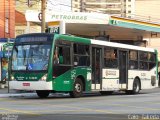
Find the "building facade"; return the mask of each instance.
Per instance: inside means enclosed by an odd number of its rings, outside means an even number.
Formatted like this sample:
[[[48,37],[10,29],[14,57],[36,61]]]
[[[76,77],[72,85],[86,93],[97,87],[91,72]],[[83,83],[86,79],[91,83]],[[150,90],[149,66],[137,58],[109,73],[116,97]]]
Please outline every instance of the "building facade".
[[[98,12],[108,14],[116,15],[125,16],[129,17],[134,15],[135,11],[135,0],[72,0],[72,11],[77,12]]]
[[[135,3],[135,14],[143,17],[144,16],[148,17],[149,19],[151,16],[152,20],[154,17],[155,21],[156,19],[160,19],[160,11],[159,13],[160,9],[160,6],[159,8],[160,4],[160,0],[136,0]]]
[[[41,1],[33,0],[16,0],[16,4],[15,2],[16,7],[15,22],[16,22],[15,25],[15,36],[27,33],[32,33],[41,32],[41,27],[39,22],[39,24],[27,22],[25,18],[25,14],[26,10],[33,10],[40,11],[41,9]]]
[[[1,6],[0,9],[0,38],[14,38],[15,36],[15,0],[1,0],[0,5]]]
[[[147,21],[150,22],[157,24],[160,24],[160,6],[159,8],[160,4],[160,0],[136,0],[135,5],[135,14],[137,15],[138,19],[142,19]],[[149,47],[157,48],[157,49],[159,53],[159,61],[160,59],[160,33],[156,32],[158,33],[154,32],[150,32],[150,35],[144,37],[143,39],[147,41]]]

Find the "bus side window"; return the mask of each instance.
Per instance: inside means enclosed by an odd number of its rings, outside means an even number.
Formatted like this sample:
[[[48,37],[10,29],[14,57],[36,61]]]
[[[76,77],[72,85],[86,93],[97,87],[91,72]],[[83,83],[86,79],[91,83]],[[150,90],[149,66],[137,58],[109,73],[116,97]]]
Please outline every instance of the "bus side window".
[[[138,56],[137,58],[138,52],[137,51],[131,50],[129,52],[129,69],[138,69]]]
[[[58,55],[59,59],[59,63],[62,64],[63,64],[63,48],[61,47],[59,47],[59,57]]]
[[[148,70],[148,66],[147,62],[140,62],[140,69],[147,70]]]
[[[90,56],[88,55],[90,55],[89,51],[90,53],[89,48],[89,47],[90,46],[86,45],[75,43],[74,46],[74,65],[77,66],[89,66],[90,64]]]
[[[58,47],[56,47],[54,51],[54,55],[53,62],[55,64],[59,64],[58,51]]]
[[[56,47],[54,51],[54,59],[53,60],[54,64],[63,64],[63,47]]]
[[[104,66],[106,67],[113,68],[117,68],[118,67],[117,56],[117,50],[113,48],[106,47],[104,51],[104,57],[105,55],[104,60]]]

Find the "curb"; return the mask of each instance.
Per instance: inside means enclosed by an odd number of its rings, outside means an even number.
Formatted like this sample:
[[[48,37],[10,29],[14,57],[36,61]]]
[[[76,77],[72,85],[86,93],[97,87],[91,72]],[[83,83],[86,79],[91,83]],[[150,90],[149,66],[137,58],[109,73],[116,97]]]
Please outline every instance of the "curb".
[[[36,93],[9,93],[7,94],[0,94],[0,98],[13,97],[29,97],[37,95]]]

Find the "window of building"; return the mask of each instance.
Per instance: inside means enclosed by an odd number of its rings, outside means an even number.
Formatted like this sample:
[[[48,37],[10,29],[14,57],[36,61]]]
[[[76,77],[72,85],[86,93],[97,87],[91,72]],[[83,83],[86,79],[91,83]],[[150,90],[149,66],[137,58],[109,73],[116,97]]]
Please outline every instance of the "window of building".
[[[9,2],[7,1],[5,1],[5,32],[8,33],[9,33]]]
[[[23,30],[19,29],[17,30],[16,31],[16,36],[19,35],[21,35],[25,33],[25,30],[21,29]]]
[[[9,19],[7,18],[5,18],[5,32],[8,33],[9,33]]]
[[[75,8],[78,8],[78,4],[75,4]]]
[[[131,13],[130,9],[128,12],[129,13]]]

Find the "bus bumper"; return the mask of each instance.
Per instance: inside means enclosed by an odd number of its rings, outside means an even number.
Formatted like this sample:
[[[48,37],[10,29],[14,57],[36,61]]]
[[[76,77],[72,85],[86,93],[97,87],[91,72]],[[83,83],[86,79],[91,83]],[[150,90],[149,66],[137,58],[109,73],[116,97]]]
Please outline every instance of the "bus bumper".
[[[10,81],[9,84],[9,89],[22,90],[53,90],[52,83],[53,82],[39,81],[31,81],[33,82],[29,81]]]

